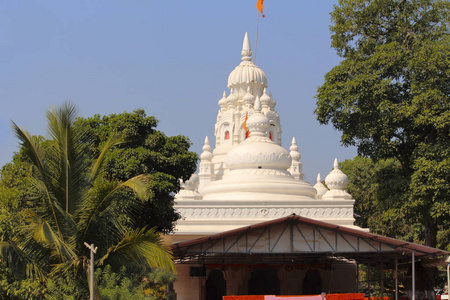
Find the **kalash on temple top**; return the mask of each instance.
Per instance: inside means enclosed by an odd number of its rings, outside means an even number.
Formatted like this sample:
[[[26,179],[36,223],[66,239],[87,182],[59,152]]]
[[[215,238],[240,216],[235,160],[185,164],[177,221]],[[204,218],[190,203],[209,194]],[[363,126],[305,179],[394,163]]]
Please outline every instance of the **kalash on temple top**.
[[[268,86],[266,74],[252,62],[249,38],[246,32],[241,53],[242,61],[229,75],[228,80],[229,96],[225,91],[218,103],[220,107],[215,126],[215,148],[212,152],[208,137],[206,137],[199,166],[199,172],[182,184],[182,188],[175,198],[175,209],[182,216],[176,226],[175,235],[181,240],[194,236],[204,236],[295,214],[306,217],[348,227],[359,228],[354,225],[353,208],[354,200],[345,190],[349,178],[339,169],[337,159],[334,163],[334,168],[325,178],[326,187],[321,182],[320,173],[317,178],[317,184],[313,186],[303,179],[301,157],[294,137],[289,151],[281,146],[281,130],[280,118],[276,110],[276,101],[266,91]]]

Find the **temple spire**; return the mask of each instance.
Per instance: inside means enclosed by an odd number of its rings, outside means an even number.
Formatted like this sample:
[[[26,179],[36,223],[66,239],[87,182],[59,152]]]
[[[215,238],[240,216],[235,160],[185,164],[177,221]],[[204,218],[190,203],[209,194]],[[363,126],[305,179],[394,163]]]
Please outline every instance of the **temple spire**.
[[[252,53],[248,34],[246,31],[244,38],[242,50],[241,54],[242,56],[242,61],[251,61],[252,59],[251,57]]]
[[[338,170],[339,168],[339,164],[337,158],[335,158],[333,166],[334,166],[334,169]]]
[[[261,112],[261,104],[259,96],[257,96],[254,104],[254,110],[257,112]]]

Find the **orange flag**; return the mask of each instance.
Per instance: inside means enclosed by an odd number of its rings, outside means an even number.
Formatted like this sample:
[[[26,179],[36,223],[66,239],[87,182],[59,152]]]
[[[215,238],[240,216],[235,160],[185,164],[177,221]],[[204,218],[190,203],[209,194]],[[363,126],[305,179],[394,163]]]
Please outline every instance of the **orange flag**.
[[[247,111],[243,126],[243,128],[247,133],[247,128],[246,124],[248,117],[248,113]]]
[[[263,1],[265,0],[257,0],[257,4],[256,6],[257,8],[260,12],[263,18],[264,17],[266,16],[263,13]]]

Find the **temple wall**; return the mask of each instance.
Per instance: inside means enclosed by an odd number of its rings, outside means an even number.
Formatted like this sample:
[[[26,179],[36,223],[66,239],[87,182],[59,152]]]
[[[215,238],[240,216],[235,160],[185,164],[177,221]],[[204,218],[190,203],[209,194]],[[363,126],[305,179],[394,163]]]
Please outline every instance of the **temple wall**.
[[[282,265],[272,266],[274,271],[278,278],[280,283],[280,290],[279,295],[298,295],[328,293],[350,293],[357,292],[356,275],[356,266],[354,263],[340,262],[325,266],[323,265]],[[249,289],[249,283],[252,273],[255,269],[250,266],[240,265],[216,266],[212,268],[207,268],[206,276],[202,277],[194,277],[190,276],[190,267],[195,265],[177,265],[178,279],[175,283],[174,288],[177,295],[177,300],[205,300],[205,294],[206,282],[212,271],[219,270],[223,274],[223,278],[226,282],[226,295],[248,295]],[[309,292],[312,286],[317,286],[318,283],[319,288],[313,292]],[[312,282],[310,278],[319,279],[319,281]],[[271,267],[263,267],[262,270],[266,270]]]
[[[177,279],[174,285],[174,289],[177,295],[177,300],[196,300],[196,299],[200,300],[204,299],[204,294],[205,277],[190,277],[190,267],[193,265],[188,265],[176,264],[177,273]]]

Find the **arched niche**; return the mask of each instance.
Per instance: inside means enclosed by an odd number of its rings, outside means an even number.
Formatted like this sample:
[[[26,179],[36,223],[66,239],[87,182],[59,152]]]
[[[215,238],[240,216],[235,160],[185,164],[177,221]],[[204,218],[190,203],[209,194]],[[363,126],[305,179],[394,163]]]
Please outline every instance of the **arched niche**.
[[[220,144],[223,145],[230,145],[232,144],[233,130],[233,129],[230,123],[229,122],[225,122],[221,124],[219,132],[220,134]]]
[[[210,272],[205,284],[205,300],[221,300],[224,298],[222,297],[226,295],[226,281],[224,278],[223,273],[219,270],[214,270]]]
[[[267,268],[256,268],[251,272],[251,276],[248,282],[248,295],[280,295],[280,282],[277,271],[269,267]]]

